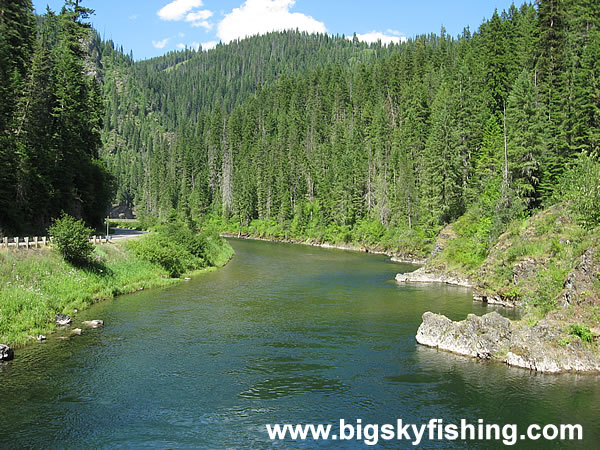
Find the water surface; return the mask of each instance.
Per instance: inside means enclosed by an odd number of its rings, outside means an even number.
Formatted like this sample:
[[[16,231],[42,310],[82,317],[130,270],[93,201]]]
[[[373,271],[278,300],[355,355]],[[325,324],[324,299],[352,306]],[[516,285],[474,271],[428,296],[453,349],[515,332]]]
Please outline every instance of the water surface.
[[[442,285],[397,285],[393,275],[411,268],[390,262],[383,256],[283,244],[232,240],[237,255],[225,268],[170,288],[145,291],[104,302],[79,315],[75,320],[104,319],[107,326],[67,341],[50,340],[18,352],[16,361],[0,366],[0,447],[149,447],[252,448],[301,446],[338,448],[364,446],[359,442],[270,442],[264,429],[267,423],[338,423],[339,419],[380,424],[395,423],[398,418],[411,423],[425,423],[431,418],[441,418],[447,423],[480,419],[501,424],[516,423],[524,427],[532,423],[582,423],[586,441],[572,444],[572,448],[587,448],[600,441],[600,388],[598,376],[538,375],[496,363],[481,362],[418,346],[413,338],[424,311],[430,310],[460,320],[470,313],[483,314],[493,309],[471,301],[470,290]],[[490,448],[491,443],[430,441],[423,445],[430,447]],[[379,444],[393,449],[410,445],[393,441]],[[518,445],[539,449],[540,441]]]

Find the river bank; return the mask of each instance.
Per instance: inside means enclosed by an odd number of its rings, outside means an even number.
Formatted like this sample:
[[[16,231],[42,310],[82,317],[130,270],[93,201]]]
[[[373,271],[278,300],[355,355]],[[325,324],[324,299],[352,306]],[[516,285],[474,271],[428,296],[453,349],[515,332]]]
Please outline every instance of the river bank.
[[[325,423],[332,417],[362,417],[380,425],[410,412],[411,422],[426,423],[432,417],[460,417],[476,425],[479,418],[488,423],[515,423],[524,428],[532,423],[582,423],[585,440],[578,445],[591,449],[600,438],[599,378],[575,376],[530,376],[529,372],[499,364],[484,363],[415,344],[414,335],[424,310],[432,309],[454,320],[487,312],[484,304],[472,302],[466,290],[440,285],[421,286],[417,289],[401,289],[389,282],[400,269],[380,255],[235,239],[231,239],[236,256],[223,268],[165,289],[151,289],[98,304],[79,314],[79,320],[105,319],[105,328],[63,342],[54,340],[17,351],[17,363],[0,365],[0,395],[11,402],[0,402],[0,415],[5,418],[4,428],[16,432],[0,434],[0,448],[63,446],[67,435],[70,448],[118,446],[140,448],[154,445],[188,447],[265,447],[273,446],[265,430],[264,423]],[[411,446],[407,442],[381,442],[383,447]],[[422,445],[435,448],[439,440]],[[292,440],[281,445],[295,446]]]
[[[407,264],[421,265],[425,263],[426,259],[400,254],[396,252],[386,251],[368,246],[363,244],[352,243],[336,244],[325,242],[320,242],[312,240],[303,240],[288,238],[279,238],[271,237],[267,238],[258,236],[251,235],[246,233],[221,233],[221,237],[271,242],[276,242],[296,244],[324,248],[361,252],[388,256],[392,261]]]
[[[423,267],[413,272],[398,274],[395,279],[400,283],[445,283],[473,288],[473,300],[518,309],[523,313],[521,321],[501,320],[494,315],[483,321],[469,316],[465,321],[456,322],[429,312],[424,315],[416,339],[421,344],[460,354],[479,358],[500,360],[510,365],[542,372],[600,372],[599,338],[600,334],[600,244],[595,230],[585,230],[578,225],[564,207],[557,205],[519,222],[515,222],[492,246],[484,259],[470,266],[461,263],[456,255],[465,255],[470,243],[461,235],[456,223],[445,228],[436,241],[435,250]]]
[[[123,242],[95,247],[95,263],[88,267],[76,267],[65,262],[58,253],[49,248],[38,249],[25,252],[8,250],[0,252],[0,343],[17,348],[36,341],[38,336],[50,334],[57,329],[54,319],[56,314],[66,314],[74,318],[74,325],[77,325],[76,314],[97,302],[113,298],[118,295],[130,293],[146,289],[169,286],[200,273],[212,270],[226,264],[232,254],[228,252],[222,252],[229,257],[219,257],[215,265],[188,271],[181,274],[179,278],[170,277],[171,273],[157,261],[148,260],[130,249],[130,244]]]

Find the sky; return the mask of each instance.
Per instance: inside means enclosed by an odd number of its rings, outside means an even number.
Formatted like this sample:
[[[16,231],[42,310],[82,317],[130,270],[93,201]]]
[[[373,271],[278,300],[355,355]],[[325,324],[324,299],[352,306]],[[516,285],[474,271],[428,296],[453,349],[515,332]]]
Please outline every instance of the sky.
[[[459,35],[467,25],[475,31],[484,19],[491,17],[495,9],[501,11],[510,7],[512,0],[371,0],[367,1],[351,0],[82,0],[81,5],[95,10],[95,14],[89,20],[105,40],[111,39],[128,53],[132,50],[135,60],[151,58],[175,50],[187,47],[211,49],[219,42],[227,43],[235,39],[276,30],[288,29],[351,36],[356,33],[360,40],[371,42],[381,39],[382,43],[397,42],[422,34],[438,33],[443,25],[451,36]],[[48,6],[57,13],[64,4],[64,0],[32,0],[37,13],[43,14]]]

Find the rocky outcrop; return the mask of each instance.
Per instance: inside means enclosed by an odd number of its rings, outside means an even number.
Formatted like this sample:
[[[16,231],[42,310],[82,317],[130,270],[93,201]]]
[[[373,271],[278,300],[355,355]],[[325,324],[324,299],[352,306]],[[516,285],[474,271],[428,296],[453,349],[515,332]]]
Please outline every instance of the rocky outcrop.
[[[72,320],[70,316],[63,314],[56,314],[55,317],[55,321],[56,325],[61,326],[66,326],[71,324]]]
[[[103,326],[104,324],[103,320],[92,320],[90,321],[83,321],[82,324],[87,327],[94,328],[98,328]]]
[[[415,283],[443,283],[466,287],[473,287],[473,283],[469,280],[452,274],[444,273],[439,273],[427,270],[424,266],[412,272],[396,274],[396,281],[400,283],[414,282]]]
[[[559,325],[544,320],[531,327],[521,322],[514,322],[494,312],[479,317],[471,314],[466,320],[455,322],[442,315],[426,312],[423,316],[423,320],[417,332],[416,339],[420,344],[463,355],[485,359],[495,359],[510,365],[540,372],[554,373],[565,372],[600,372],[600,356],[597,347],[583,344],[577,337],[564,346],[557,344],[562,333]]]
[[[589,247],[579,259],[576,265],[569,273],[563,285],[564,289],[559,299],[562,306],[575,305],[592,305],[600,303],[598,296],[594,294],[596,290],[596,285],[600,285],[600,253],[596,247]]]
[[[9,361],[13,359],[14,359],[14,351],[8,346],[4,344],[0,344],[0,361]]]

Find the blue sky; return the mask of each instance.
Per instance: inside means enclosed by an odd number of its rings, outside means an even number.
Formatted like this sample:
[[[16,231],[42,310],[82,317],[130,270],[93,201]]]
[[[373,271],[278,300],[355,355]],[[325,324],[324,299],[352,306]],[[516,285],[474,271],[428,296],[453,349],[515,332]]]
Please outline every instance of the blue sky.
[[[136,60],[158,56],[185,46],[211,48],[219,41],[226,42],[249,35],[285,28],[297,28],[311,32],[322,32],[351,36],[356,32],[362,40],[369,41],[380,39],[384,42],[400,40],[420,34],[438,32],[443,24],[449,34],[456,36],[468,25],[475,31],[484,18],[489,18],[496,7],[500,11],[509,7],[513,1],[507,0],[410,0],[373,0],[367,1],[349,0],[108,0],[84,0],[81,4],[97,11],[90,21],[105,39],[113,39],[117,45],[122,45],[127,52],[132,50]],[[44,13],[47,4],[55,11],[59,11],[65,1],[59,0],[32,0],[37,13]]]

